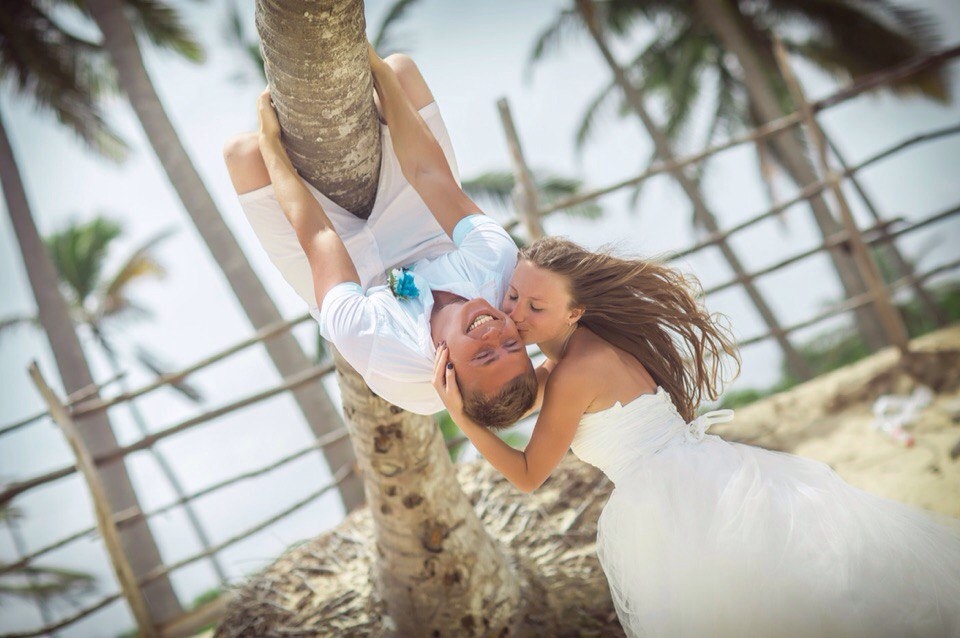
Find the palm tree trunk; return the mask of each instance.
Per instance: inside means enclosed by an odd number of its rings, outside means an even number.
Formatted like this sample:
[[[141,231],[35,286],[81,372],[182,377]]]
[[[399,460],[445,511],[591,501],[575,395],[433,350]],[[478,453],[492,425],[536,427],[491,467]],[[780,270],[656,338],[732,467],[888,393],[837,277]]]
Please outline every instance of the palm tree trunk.
[[[376,397],[344,360],[335,355],[346,419],[363,477],[367,500],[374,520],[378,560],[377,579],[379,595],[385,601],[389,619],[383,623],[401,636],[481,634],[496,635],[510,631],[520,607],[520,579],[485,531],[460,486],[439,430],[431,418],[415,416]],[[380,153],[378,146],[370,142],[379,128],[372,96],[372,82],[365,49],[363,7],[361,0],[325,0],[321,2],[258,0],[256,12],[271,91],[277,104],[291,103],[284,93],[286,84],[273,77],[278,61],[270,58],[280,55],[285,66],[310,69],[295,88],[301,94],[315,94],[322,90],[338,98],[329,102],[309,102],[310,112],[291,114],[287,121],[301,117],[318,123],[316,139],[342,143],[334,133],[340,130],[364,130],[360,139],[342,141],[352,146],[353,152],[368,159]],[[306,155],[317,155],[326,141],[307,148]],[[363,91],[350,91],[344,83],[363,87]],[[303,175],[298,156],[292,156],[293,163]],[[337,74],[324,75],[326,69],[338,69]],[[369,187],[358,182],[357,190]],[[329,175],[334,182],[341,176]]]
[[[397,636],[419,636],[482,635],[495,636],[518,625],[520,610],[520,581],[517,573],[487,533],[460,486],[443,437],[433,418],[408,413],[374,395],[355,371],[334,351],[346,419],[364,480],[367,502],[373,518],[377,557],[377,581],[379,596],[385,601],[389,619],[384,626],[395,625]]]
[[[7,207],[37,305],[40,322],[48,339],[66,394],[94,385],[92,376],[69,314],[67,305],[60,293],[56,271],[36,228],[11,146],[0,117],[0,179]],[[141,518],[125,526],[120,534],[123,549],[137,577],[142,577],[163,565],[158,548],[145,519]],[[99,469],[111,510],[116,513],[123,511],[140,511],[138,500],[122,459],[102,465]],[[99,456],[115,450],[118,446],[106,412],[99,412],[79,419],[78,423],[84,444],[93,456]],[[168,576],[163,577],[142,588],[144,597],[148,601],[153,619],[158,624],[177,616],[183,612]]]
[[[380,166],[380,127],[372,125],[377,115],[373,97],[373,86],[371,73],[357,73],[367,64],[366,37],[363,31],[343,31],[341,25],[364,23],[363,2],[316,2],[308,0],[256,2],[256,23],[266,75],[283,133],[284,146],[302,177],[346,210],[361,218],[369,217],[376,195]],[[330,126],[344,103],[352,106],[349,116],[338,120],[338,126]],[[301,46],[308,41],[311,45],[306,52]]]
[[[718,37],[724,48],[736,57],[744,73],[744,81],[751,101],[761,119],[761,123],[766,123],[784,115],[768,79],[776,76],[776,70],[767,68],[751,42],[742,23],[743,17],[735,0],[696,0],[698,13],[710,30]],[[806,185],[818,180],[816,170],[807,154],[799,130],[793,129],[770,138],[793,179],[800,185]],[[857,268],[849,248],[845,244],[829,250],[829,254],[848,298],[867,291],[866,285]],[[856,325],[870,350],[876,350],[888,343],[875,309],[868,304],[855,310]],[[827,237],[841,231],[842,227],[834,216],[822,195],[817,195],[809,200],[813,214],[823,236]]]
[[[243,310],[255,329],[280,321],[281,316],[226,224],[185,150],[157,95],[144,66],[136,39],[119,0],[87,0],[87,6],[103,36],[103,45],[117,71],[120,86],[127,95],[162,166],[215,261],[220,267]],[[296,403],[314,434],[319,437],[342,426],[339,416],[319,380],[292,391]],[[286,332],[263,342],[267,352],[278,372],[286,378],[310,368],[312,364],[293,335]],[[323,448],[324,458],[331,471],[354,462],[353,452],[347,440]],[[352,474],[339,485],[339,493],[345,508],[350,511],[363,502],[362,482],[358,476]]]
[[[576,0],[577,8],[600,52],[610,68],[618,85],[624,93],[627,103],[637,115],[653,140],[657,155],[661,161],[670,162],[675,160],[669,140],[646,110],[642,93],[629,79],[621,66],[617,63],[605,42],[595,15],[591,0]],[[809,366],[792,345],[786,335],[781,330],[776,318],[726,239],[721,239],[717,245],[728,264],[740,281],[754,306],[780,346],[784,354],[788,371],[797,379],[807,379],[813,376]],[[715,217],[707,207],[697,182],[682,169],[672,173],[693,205],[695,217],[710,233],[718,233],[720,229]]]
[[[212,544],[191,502],[185,500],[187,495],[183,486],[164,455],[152,446],[146,449],[154,459],[162,473],[170,484],[177,498],[181,502],[186,516],[203,550],[210,548]],[[116,352],[97,323],[89,322],[90,326],[95,338],[100,345],[111,367],[112,371],[117,377],[121,392],[127,393],[129,389],[118,358]],[[136,403],[134,398],[126,403],[137,429],[142,436],[147,436],[150,432],[147,422]],[[209,559],[220,584],[225,589],[228,585],[228,578],[225,570],[215,552]]]

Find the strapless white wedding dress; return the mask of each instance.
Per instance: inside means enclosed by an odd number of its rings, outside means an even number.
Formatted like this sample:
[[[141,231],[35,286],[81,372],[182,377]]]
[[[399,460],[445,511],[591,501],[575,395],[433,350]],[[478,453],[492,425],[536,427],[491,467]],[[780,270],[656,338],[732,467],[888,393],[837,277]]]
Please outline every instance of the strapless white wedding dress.
[[[597,553],[608,580],[619,619],[629,636],[699,637],[960,637],[960,521],[873,495],[847,484],[824,463],[728,441],[704,433],[711,424],[733,416],[720,411],[707,414],[687,425],[662,387],[657,392],[582,418],[571,447],[579,458],[601,469],[616,485],[598,521]]]

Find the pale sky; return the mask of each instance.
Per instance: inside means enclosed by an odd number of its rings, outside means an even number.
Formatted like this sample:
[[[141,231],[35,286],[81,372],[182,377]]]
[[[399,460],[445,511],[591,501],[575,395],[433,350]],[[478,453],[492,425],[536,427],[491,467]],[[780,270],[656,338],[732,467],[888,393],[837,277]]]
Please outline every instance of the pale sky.
[[[494,102],[507,95],[530,165],[580,177],[593,188],[638,173],[651,144],[633,119],[608,120],[580,158],[574,153],[573,134],[583,107],[609,75],[587,37],[570,37],[562,53],[540,64],[528,83],[523,75],[533,38],[565,4],[564,0],[457,3],[427,0],[411,9],[401,31],[441,107],[464,176],[510,165]],[[248,336],[251,329],[193,229],[126,102],[113,99],[106,107],[108,119],[133,147],[129,162],[115,167],[90,154],[47,114],[36,114],[31,103],[14,97],[4,84],[0,105],[41,233],[53,232],[72,219],[88,219],[99,211],[121,220],[128,232],[109,262],[114,268],[134,245],[171,225],[179,231],[157,253],[170,272],[165,281],[144,283],[135,298],[154,312],[153,319],[120,327],[114,338],[127,362],[139,343],[162,355],[174,367],[181,367]],[[223,2],[177,4],[207,50],[208,62],[198,67],[145,47],[146,64],[171,118],[220,209],[286,317],[305,310],[262,253],[237,204],[222,163],[220,149],[227,136],[255,125],[254,99],[263,85],[245,57],[224,40],[226,14]],[[309,443],[308,431],[290,399],[281,396],[159,444],[190,491],[267,463]],[[622,251],[650,255],[684,247],[695,239],[689,227],[690,206],[668,177],[650,180],[636,213],[627,210],[625,192],[601,199],[608,214],[597,222],[553,216],[546,221],[547,232],[566,235],[592,248],[614,241]],[[919,145],[864,172],[863,182],[884,215],[921,219],[960,201],[960,137]],[[913,135],[960,122],[960,107],[881,95],[858,98],[821,116],[822,125],[853,162]],[[324,483],[328,474],[315,454],[259,481],[239,485],[198,501],[204,525],[216,542],[256,523]],[[72,476],[14,501],[25,514],[21,527],[33,549],[93,523],[84,483]],[[25,373],[28,362],[37,358],[47,379],[56,385],[55,367],[43,337],[25,327],[0,339],[0,426],[35,412],[41,404]],[[725,227],[767,208],[750,147],[740,147],[712,161],[703,184],[707,199]],[[235,579],[266,564],[291,543],[329,528],[343,516],[335,498],[325,498],[276,526],[224,552],[222,559]],[[785,324],[808,317],[841,293],[824,257],[817,257],[760,280],[759,286]],[[52,423],[43,422],[0,439],[0,480],[23,479],[71,462],[70,452]],[[805,207],[794,207],[782,221],[769,221],[737,236],[732,243],[752,270],[819,243]],[[279,379],[261,350],[249,350],[194,377],[211,408],[275,384]],[[0,317],[34,311],[34,304],[7,215],[0,222]],[[909,238],[901,246],[925,270],[955,257],[960,225],[955,218]],[[51,554],[43,563],[96,572],[99,578],[97,597],[116,590],[102,551],[94,538]],[[764,387],[778,380],[779,352],[770,342],[743,350],[743,373],[733,387]],[[152,521],[164,558],[171,563],[199,549],[180,512]],[[151,458],[138,453],[128,463],[145,509],[157,508],[173,498]],[[709,297],[708,306],[729,316],[739,337],[750,337],[764,329],[739,289]],[[172,392],[160,391],[137,403],[157,430],[197,412]],[[127,611],[118,603],[61,635],[92,636],[129,626]],[[910,2],[929,10],[939,23],[944,44],[960,42],[960,11],[953,0]],[[176,573],[173,580],[185,603],[215,584],[211,569],[202,563]],[[730,276],[718,254],[711,249],[683,263],[708,287]],[[0,631],[30,628],[41,622],[33,606],[4,600]],[[811,98],[829,94],[836,84],[814,69],[794,61]],[[119,408],[110,414],[122,444],[138,438],[127,413]],[[102,356],[91,346],[89,354],[97,379],[110,376]],[[0,562],[16,557],[9,534],[0,530]],[[367,2],[368,25],[377,26],[387,3]],[[616,47],[622,60],[650,34],[638,28],[635,41]],[[309,352],[315,340],[312,325],[297,331]],[[948,67],[954,93],[960,92],[960,64]],[[131,366],[132,381],[138,385],[150,380],[144,371]],[[807,337],[841,320],[798,334]],[[866,219],[860,204],[854,201],[861,223]],[[793,191],[781,182],[781,197]]]

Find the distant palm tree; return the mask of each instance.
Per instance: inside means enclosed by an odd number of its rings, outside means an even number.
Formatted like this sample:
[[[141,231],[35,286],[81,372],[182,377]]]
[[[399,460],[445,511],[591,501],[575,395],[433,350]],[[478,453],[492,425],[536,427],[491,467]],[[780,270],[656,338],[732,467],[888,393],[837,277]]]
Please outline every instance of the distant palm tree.
[[[87,222],[73,224],[45,239],[70,304],[75,323],[87,326],[109,362],[123,392],[129,391],[117,350],[109,334],[119,323],[149,316],[150,310],[134,302],[130,295],[132,289],[147,278],[162,278],[167,272],[154,253],[155,248],[172,234],[171,230],[162,231],[149,238],[127,256],[116,271],[109,275],[104,275],[104,266],[110,248],[122,234],[122,227],[115,221],[99,216]],[[149,450],[179,499],[184,500],[187,493],[166,457],[154,446]],[[212,546],[192,503],[184,501],[184,511],[202,547]],[[146,437],[150,432],[147,420],[132,399],[126,404],[141,435]],[[182,380],[173,387],[192,400],[200,399],[198,391]],[[216,555],[211,555],[211,565],[222,585],[227,583],[227,574]],[[140,345],[140,359],[155,362],[157,357]],[[164,372],[153,368],[153,372]]]
[[[705,18],[699,4],[690,0],[611,0],[595,3],[608,35],[628,39],[640,21],[655,27],[657,35],[625,65],[638,89],[661,100],[668,117],[663,130],[672,141],[679,141],[690,135],[693,112],[705,89],[713,91],[710,100],[714,107],[704,142],[711,143],[719,134],[732,135],[765,123],[748,87],[761,81],[774,92],[781,114],[795,110],[773,58],[772,37],[777,35],[788,50],[842,81],[893,66],[935,48],[939,41],[931,19],[924,12],[888,2],[829,0],[808,3],[779,0],[745,3],[722,0],[750,31],[752,44],[760,51],[767,69],[762,79],[744,75],[736,50],[731,51]],[[531,51],[528,71],[585,29],[575,7],[563,9],[538,36]],[[612,79],[589,101],[575,135],[577,148],[581,150],[592,136],[600,120],[614,112],[623,118],[631,112]],[[913,76],[887,88],[898,94],[920,94],[941,102],[948,100],[949,88],[944,70]],[[768,139],[758,144],[758,156],[764,175],[769,175],[775,164],[796,181],[781,151]]]
[[[0,607],[3,603],[2,596],[33,600],[45,625],[51,624],[55,620],[49,605],[54,598],[63,598],[75,604],[74,597],[91,592],[96,588],[94,577],[87,573],[50,566],[33,566],[28,564],[6,571],[0,578]],[[19,509],[8,505],[0,506],[0,522],[6,526],[13,542],[18,560],[29,552],[28,545],[18,523],[24,517]],[[5,566],[0,562],[0,568]]]
[[[0,78],[11,79],[16,90],[34,98],[40,107],[51,111],[91,146],[114,160],[122,158],[125,148],[121,140],[104,123],[95,101],[107,82],[95,45],[64,31],[35,3],[7,3],[0,15]],[[38,318],[48,341],[65,391],[69,394],[93,385],[93,378],[64,300],[59,292],[55,270],[40,238],[6,128],[0,115],[0,185],[37,307]],[[136,574],[143,576],[162,565],[159,549],[144,519],[126,526],[121,533],[125,546],[137,549],[129,558]],[[140,506],[123,460],[107,464],[100,468],[100,475],[107,489],[112,511],[138,510]],[[86,445],[100,453],[117,448],[117,442],[107,414],[100,412],[80,419],[80,432]],[[164,576],[144,587],[144,593],[160,618],[167,618],[183,613],[169,578]]]
[[[147,31],[153,40],[166,35],[166,42],[181,44],[178,52],[195,61],[202,59],[202,50],[182,23],[176,11],[160,0],[83,0],[79,3],[101,32],[103,49],[116,75],[117,85],[128,99],[158,160],[215,263],[219,268],[245,315],[256,330],[283,321],[281,314],[243,252],[190,158],[162,104],[144,64],[135,31],[143,25],[126,10],[124,1],[150,6],[154,15],[163,18],[166,31],[159,33]],[[311,433],[319,437],[342,427],[341,418],[318,379],[290,391]],[[287,379],[313,367],[293,333],[286,331],[262,342],[262,346],[279,374]],[[355,457],[349,442],[343,440],[323,447],[320,452],[331,472],[353,463]],[[364,499],[361,480],[352,473],[337,485],[337,491],[345,509],[350,510],[362,504]]]
[[[74,570],[56,567],[28,565],[14,569],[0,577],[0,596],[7,595],[28,598],[40,601],[46,601],[55,596],[70,596],[91,591],[94,587],[95,579],[92,575]],[[15,539],[15,543],[20,545],[19,522],[23,517],[22,512],[16,508],[5,505],[0,507],[0,522],[8,527]],[[26,550],[26,547],[18,547],[18,551]],[[19,582],[21,579],[26,580],[26,584]]]
[[[938,41],[932,22],[923,12],[903,7],[891,1],[833,0],[806,3],[787,0],[744,1],[736,0],[606,0],[563,10],[536,41],[530,60],[535,61],[557,48],[571,33],[585,31],[582,7],[586,5],[607,36],[629,37],[641,19],[655,26],[658,36],[627,65],[630,82],[641,92],[660,94],[669,115],[665,131],[675,139],[685,131],[704,84],[715,86],[714,112],[708,131],[708,143],[719,130],[729,134],[745,127],[753,127],[795,110],[773,56],[773,39],[778,36],[789,50],[838,78],[849,78],[880,70],[935,49]],[[760,171],[772,199],[770,175],[776,164],[800,187],[817,180],[817,172],[809,158],[798,128],[768,138],[757,144]],[[948,96],[946,77],[941,69],[893,84],[893,91],[918,93],[944,102]],[[633,111],[611,81],[589,104],[576,136],[582,146],[600,113],[611,105],[610,98],[620,97],[619,112]],[[828,252],[847,297],[865,292],[866,286],[850,255],[840,246]],[[866,306],[854,310],[859,332],[873,350],[887,343],[873,308]],[[807,200],[824,238],[842,229],[821,194]]]

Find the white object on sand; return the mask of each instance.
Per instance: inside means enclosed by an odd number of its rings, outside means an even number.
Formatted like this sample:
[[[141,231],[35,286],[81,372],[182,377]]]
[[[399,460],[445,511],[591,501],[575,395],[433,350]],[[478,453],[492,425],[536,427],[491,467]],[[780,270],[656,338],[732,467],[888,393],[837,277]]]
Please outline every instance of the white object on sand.
[[[913,436],[906,432],[905,427],[914,421],[922,409],[931,403],[933,396],[932,389],[920,384],[909,396],[883,395],[877,398],[872,407],[874,417],[872,428],[883,432],[899,443],[907,447],[913,446],[914,440]]]

